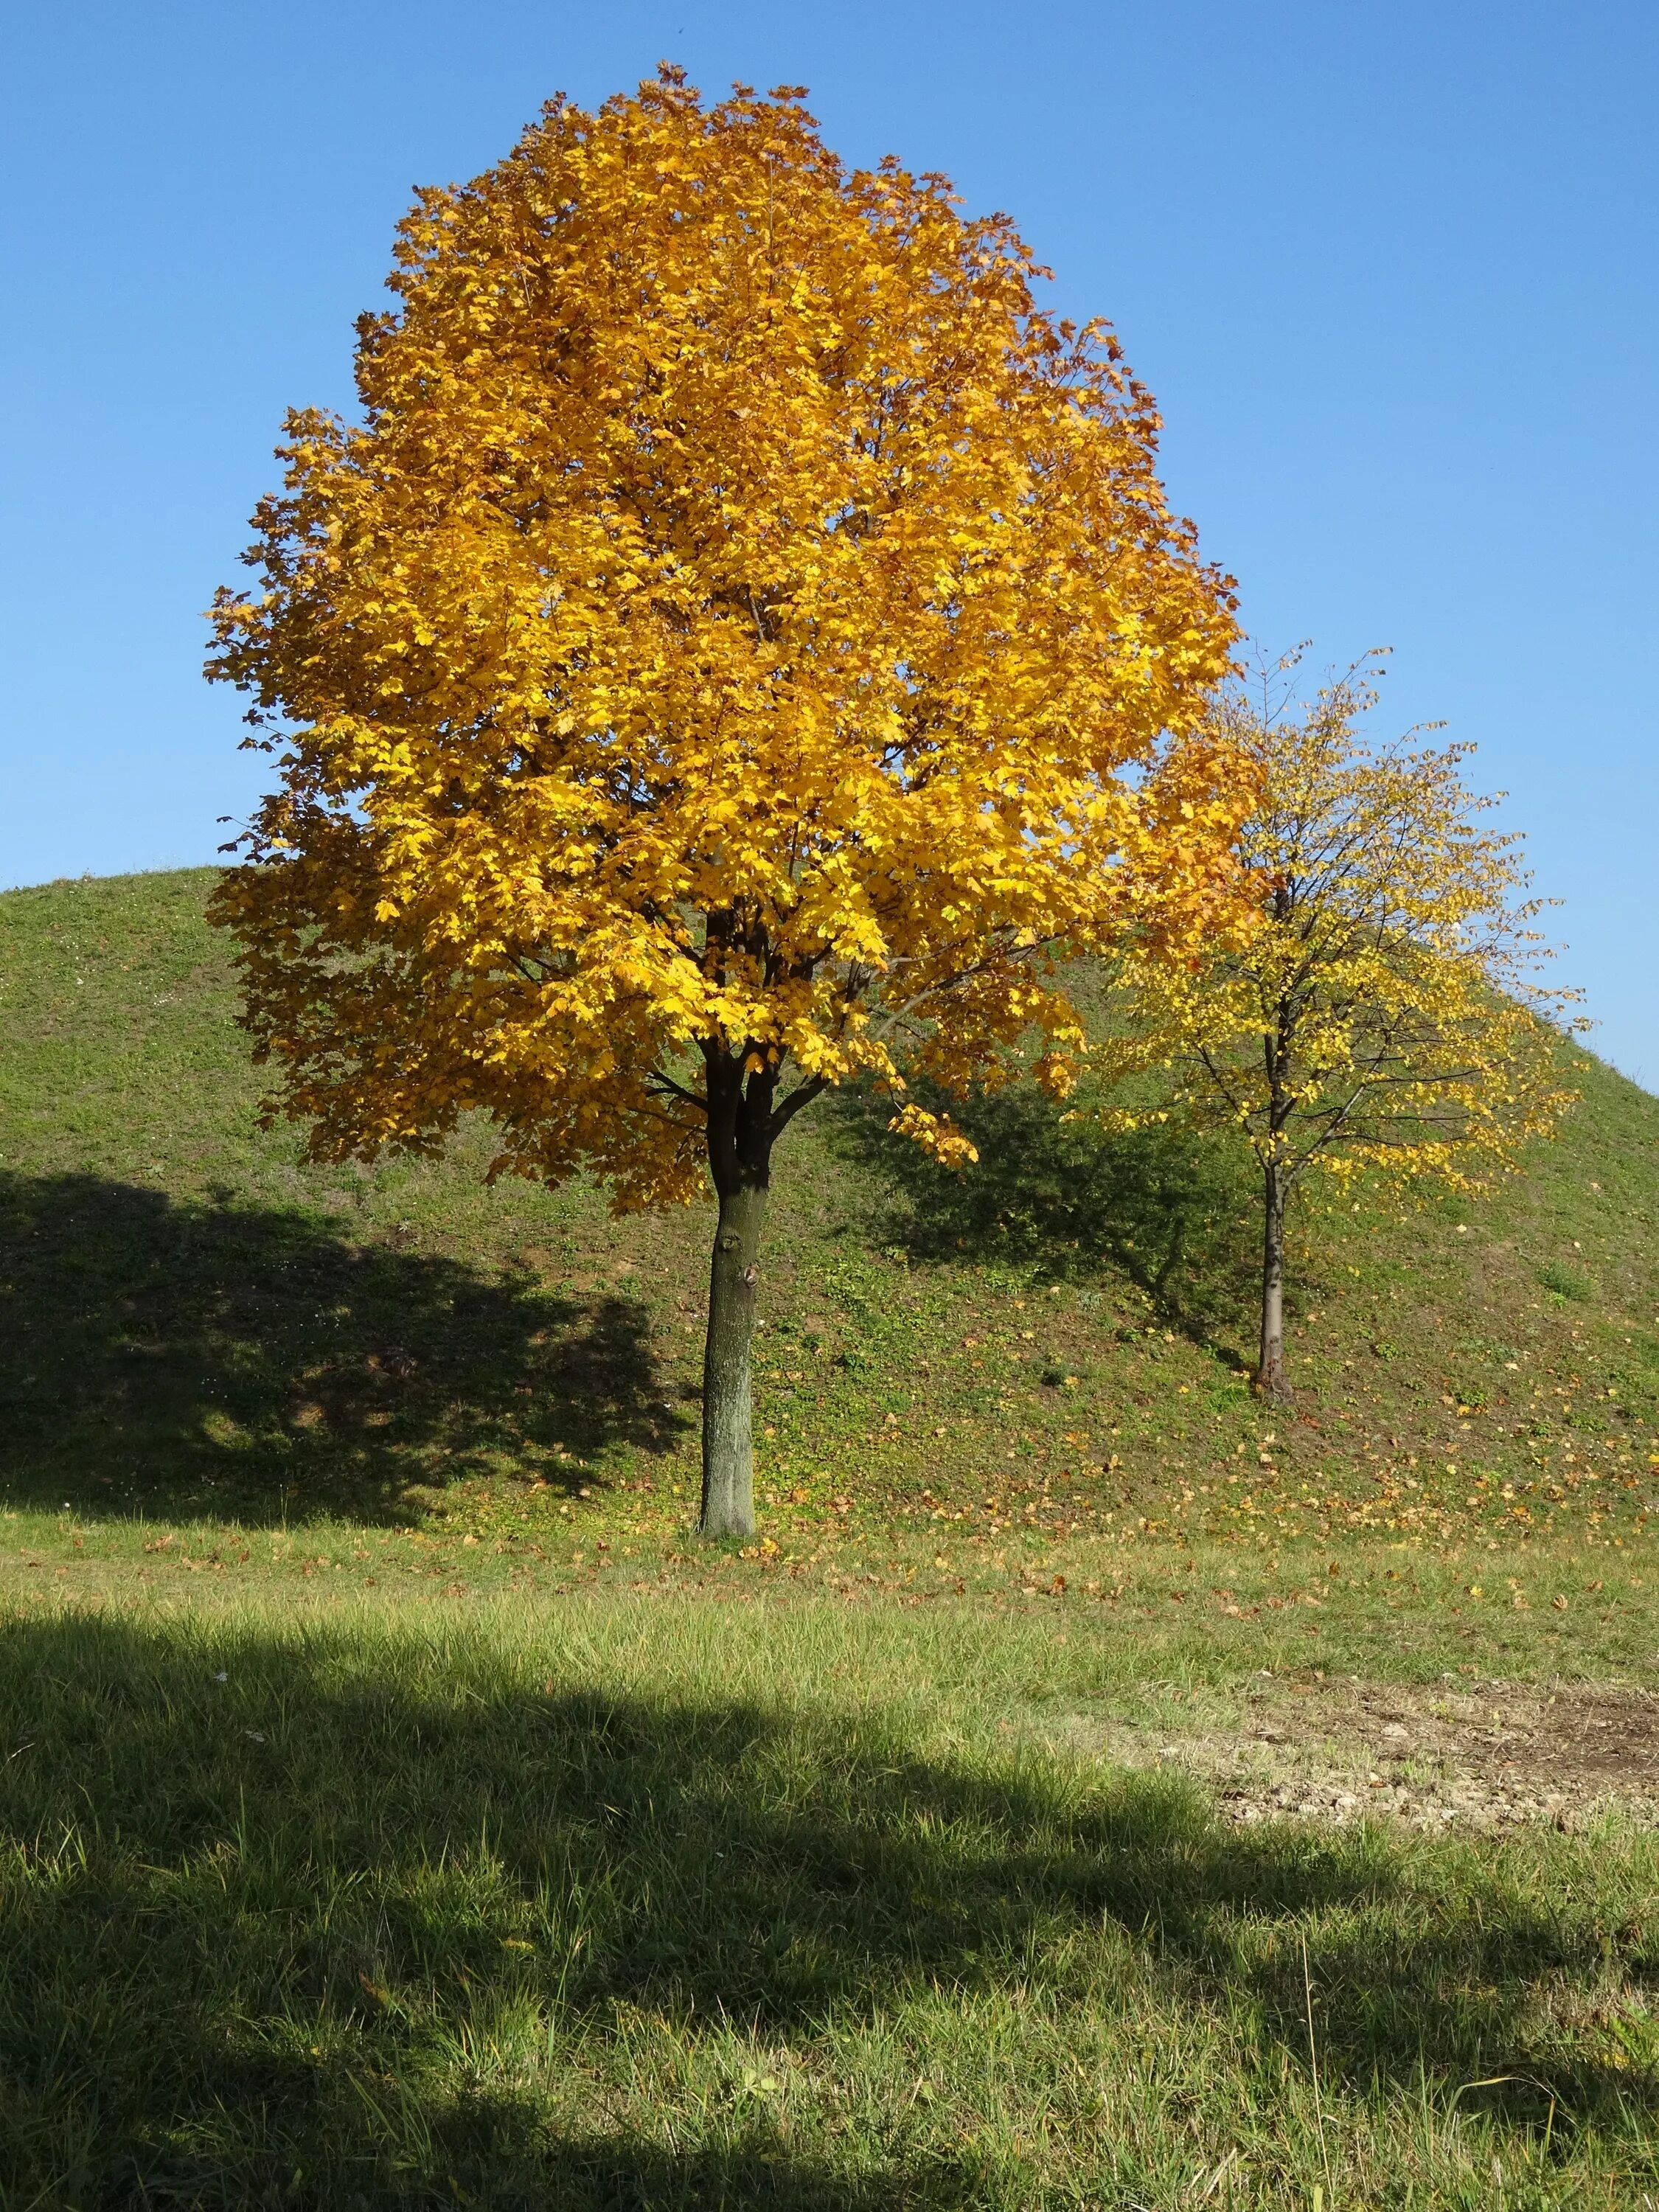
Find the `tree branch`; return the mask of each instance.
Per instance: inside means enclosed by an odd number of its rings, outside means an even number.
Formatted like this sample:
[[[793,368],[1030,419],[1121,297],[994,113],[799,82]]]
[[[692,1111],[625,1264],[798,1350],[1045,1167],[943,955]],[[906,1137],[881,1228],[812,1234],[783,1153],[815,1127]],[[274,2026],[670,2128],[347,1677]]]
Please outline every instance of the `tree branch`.
[[[659,1092],[676,1097],[706,1116],[708,1111],[707,1100],[689,1091],[663,1072],[653,1068],[647,1073],[644,1081],[648,1087],[654,1087]]]

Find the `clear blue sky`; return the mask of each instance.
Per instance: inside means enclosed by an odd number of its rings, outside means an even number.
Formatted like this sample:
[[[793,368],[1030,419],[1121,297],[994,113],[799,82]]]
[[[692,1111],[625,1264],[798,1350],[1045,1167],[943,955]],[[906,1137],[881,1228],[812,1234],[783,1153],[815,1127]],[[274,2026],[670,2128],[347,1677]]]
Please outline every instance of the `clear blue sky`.
[[[0,79],[4,112],[3,694],[0,884],[204,860],[252,798],[261,763],[236,752],[238,702],[201,684],[202,608],[234,566],[285,404],[349,403],[353,315],[380,302],[392,228],[414,184],[466,178],[499,157],[554,89],[592,103],[674,58],[702,84],[806,82],[830,143],[860,163],[885,153],[954,176],[970,210],[1006,209],[1054,271],[1060,307],[1110,316],[1165,411],[1167,479],[1210,553],[1239,577],[1246,619],[1267,647],[1311,636],[1321,665],[1393,646],[1382,716],[1393,726],[1444,716],[1523,830],[1606,1055],[1659,1088],[1655,628],[1658,541],[1659,10],[1648,0],[1093,0],[831,5],[293,0],[280,7],[55,3],[10,9]]]

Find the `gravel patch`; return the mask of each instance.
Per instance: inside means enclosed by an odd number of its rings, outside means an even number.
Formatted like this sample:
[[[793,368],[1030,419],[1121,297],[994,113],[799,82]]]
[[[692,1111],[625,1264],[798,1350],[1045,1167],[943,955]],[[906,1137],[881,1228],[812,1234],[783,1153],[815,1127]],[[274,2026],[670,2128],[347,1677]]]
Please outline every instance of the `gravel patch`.
[[[1043,1734],[1067,1748],[1133,1766],[1180,1771],[1212,1789],[1222,1814],[1241,1824],[1286,1816],[1341,1823],[1361,1817],[1382,1818],[1422,1830],[1470,1829],[1490,1832],[1527,1823],[1577,1828],[1613,1812],[1659,1827],[1659,1694],[1611,1686],[1544,1686],[1462,1679],[1431,1688],[1348,1681],[1291,1681],[1263,1675],[1240,1696],[1231,1724],[1206,1710],[1199,1726],[1118,1721],[1075,1712]]]

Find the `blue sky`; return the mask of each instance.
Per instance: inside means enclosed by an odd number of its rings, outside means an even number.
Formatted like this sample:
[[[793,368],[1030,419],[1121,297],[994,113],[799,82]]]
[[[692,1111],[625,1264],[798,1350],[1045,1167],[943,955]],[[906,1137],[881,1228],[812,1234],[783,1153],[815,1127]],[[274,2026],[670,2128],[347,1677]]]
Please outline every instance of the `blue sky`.
[[[468,177],[496,159],[554,89],[592,103],[674,58],[702,84],[806,82],[830,143],[858,162],[886,153],[953,175],[970,210],[1006,209],[1054,272],[1058,307],[1110,316],[1164,410],[1166,477],[1210,554],[1238,576],[1246,620],[1268,649],[1312,637],[1316,666],[1393,646],[1379,726],[1445,718],[1528,842],[1540,890],[1562,898],[1563,976],[1586,989],[1599,1051],[1659,1088],[1655,614],[1658,546],[1659,14],[1649,0],[1166,0],[1144,4],[653,5],[289,0],[282,9],[61,4],[10,11],[3,60],[7,342],[0,358],[3,531],[0,884],[203,860],[252,799],[262,764],[236,752],[238,702],[201,684],[202,608],[234,566],[286,404],[349,403],[352,317],[380,301],[392,228],[415,184]]]

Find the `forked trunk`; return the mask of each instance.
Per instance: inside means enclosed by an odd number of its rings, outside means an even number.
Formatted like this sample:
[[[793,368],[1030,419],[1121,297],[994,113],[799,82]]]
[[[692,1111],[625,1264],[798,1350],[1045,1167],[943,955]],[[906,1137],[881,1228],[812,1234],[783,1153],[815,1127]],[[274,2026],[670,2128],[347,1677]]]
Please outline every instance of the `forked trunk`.
[[[1286,1190],[1281,1170],[1270,1165],[1264,1168],[1264,1233],[1260,1352],[1255,1382],[1256,1392],[1267,1401],[1283,1401],[1290,1396],[1284,1360],[1283,1301],[1284,1235]]]
[[[765,1181],[745,1179],[721,1195],[712,1257],[703,1387],[702,1533],[708,1537],[750,1537],[754,1532],[750,1390],[750,1349],[754,1322],[760,1242],[769,1195]]]

